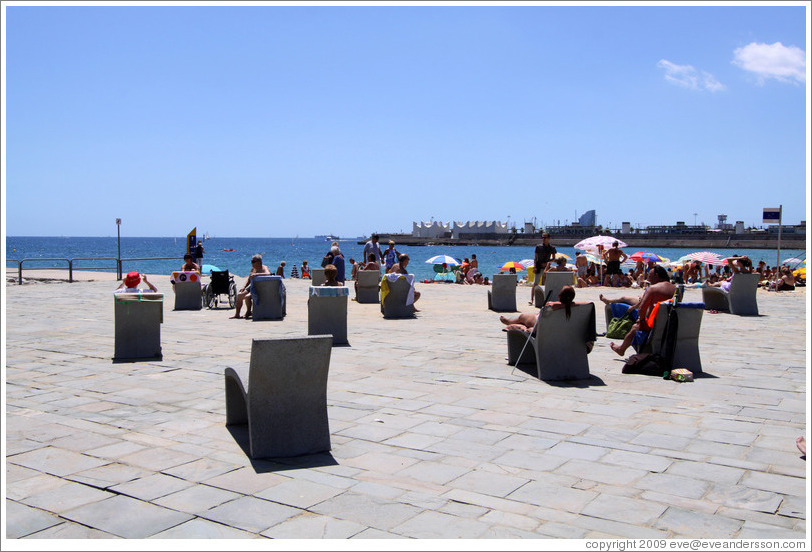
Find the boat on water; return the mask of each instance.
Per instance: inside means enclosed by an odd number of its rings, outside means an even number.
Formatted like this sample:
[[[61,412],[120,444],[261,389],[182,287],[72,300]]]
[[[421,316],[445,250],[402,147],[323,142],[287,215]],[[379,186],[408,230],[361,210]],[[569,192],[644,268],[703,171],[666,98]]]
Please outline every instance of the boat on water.
[[[341,237],[334,235],[317,235],[316,234],[315,239],[324,239],[324,241],[331,241],[329,242],[335,241],[339,241]]]

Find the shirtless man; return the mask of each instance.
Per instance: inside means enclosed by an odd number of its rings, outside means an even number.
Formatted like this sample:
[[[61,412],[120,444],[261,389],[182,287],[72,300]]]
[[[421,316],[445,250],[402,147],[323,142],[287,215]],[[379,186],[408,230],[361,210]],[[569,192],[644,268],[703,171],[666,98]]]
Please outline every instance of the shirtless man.
[[[257,254],[252,257],[251,261],[252,267],[245,284],[236,297],[236,305],[235,315],[229,318],[241,318],[240,312],[244,301],[246,305],[246,310],[245,319],[251,318],[251,309],[252,305],[250,291],[249,292],[250,284],[254,276],[265,275],[271,275],[270,270],[266,265],[262,264],[262,256]]]
[[[603,253],[603,258],[607,264],[606,274],[612,276],[612,284],[615,285],[619,277],[622,273],[620,266],[628,257],[623,250],[618,247],[620,242],[614,240],[612,247]]]
[[[670,299],[674,296],[677,287],[670,282],[667,271],[662,266],[657,266],[648,273],[649,286],[639,299],[627,297],[613,300],[607,299],[601,293],[599,298],[606,304],[623,302],[631,305],[629,310],[636,309],[639,314],[638,319],[619,346],[614,343],[610,344],[611,349],[622,357],[631,344],[636,332],[641,329],[650,330],[645,321],[656,303]]]

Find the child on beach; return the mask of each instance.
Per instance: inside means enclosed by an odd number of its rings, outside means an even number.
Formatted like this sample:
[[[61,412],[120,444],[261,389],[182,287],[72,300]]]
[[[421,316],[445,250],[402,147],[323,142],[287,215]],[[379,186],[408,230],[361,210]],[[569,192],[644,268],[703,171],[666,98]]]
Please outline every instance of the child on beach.
[[[324,267],[325,281],[321,286],[339,286],[343,285],[337,280],[338,271],[335,265],[331,264],[328,264]]]

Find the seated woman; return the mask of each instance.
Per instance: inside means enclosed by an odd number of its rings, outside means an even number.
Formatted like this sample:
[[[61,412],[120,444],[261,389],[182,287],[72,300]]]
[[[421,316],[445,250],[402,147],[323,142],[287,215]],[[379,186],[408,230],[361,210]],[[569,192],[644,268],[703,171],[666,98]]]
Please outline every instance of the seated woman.
[[[338,271],[335,265],[331,264],[327,264],[324,268],[325,281],[321,286],[339,286],[343,285],[337,280]]]
[[[716,282],[706,283],[706,287],[718,287],[725,291],[729,291],[733,277],[739,273],[749,273],[753,272],[753,268],[751,260],[746,256],[731,256],[726,259],[728,264],[727,263],[726,272],[728,268],[733,273],[730,277]]]
[[[776,291],[791,291],[795,290],[795,278],[791,270],[788,266],[782,266],[779,270],[779,276],[776,280]]]
[[[134,293],[155,292],[159,291],[152,283],[148,282],[146,274],[140,274],[136,271],[132,271],[125,276],[122,283],[116,288],[115,293]],[[148,289],[140,289],[136,286],[142,281],[148,286]]]
[[[522,313],[517,316],[513,317],[500,316],[500,321],[507,326],[502,331],[516,330],[528,333],[534,329],[538,319],[541,314],[541,309],[538,314],[530,313]],[[558,301],[548,302],[545,307],[549,306],[554,310],[565,309],[566,318],[569,319],[571,315],[571,307],[574,305],[584,305],[590,302],[574,302],[575,294],[575,289],[571,286],[564,286],[559,293]]]

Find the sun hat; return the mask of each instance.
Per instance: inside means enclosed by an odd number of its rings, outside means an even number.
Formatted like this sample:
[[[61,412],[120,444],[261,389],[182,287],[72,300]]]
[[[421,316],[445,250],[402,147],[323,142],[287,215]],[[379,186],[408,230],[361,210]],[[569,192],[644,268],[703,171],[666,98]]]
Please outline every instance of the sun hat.
[[[141,279],[140,275],[137,271],[133,271],[128,273],[124,279],[124,282],[127,288],[134,288],[140,283]]]

